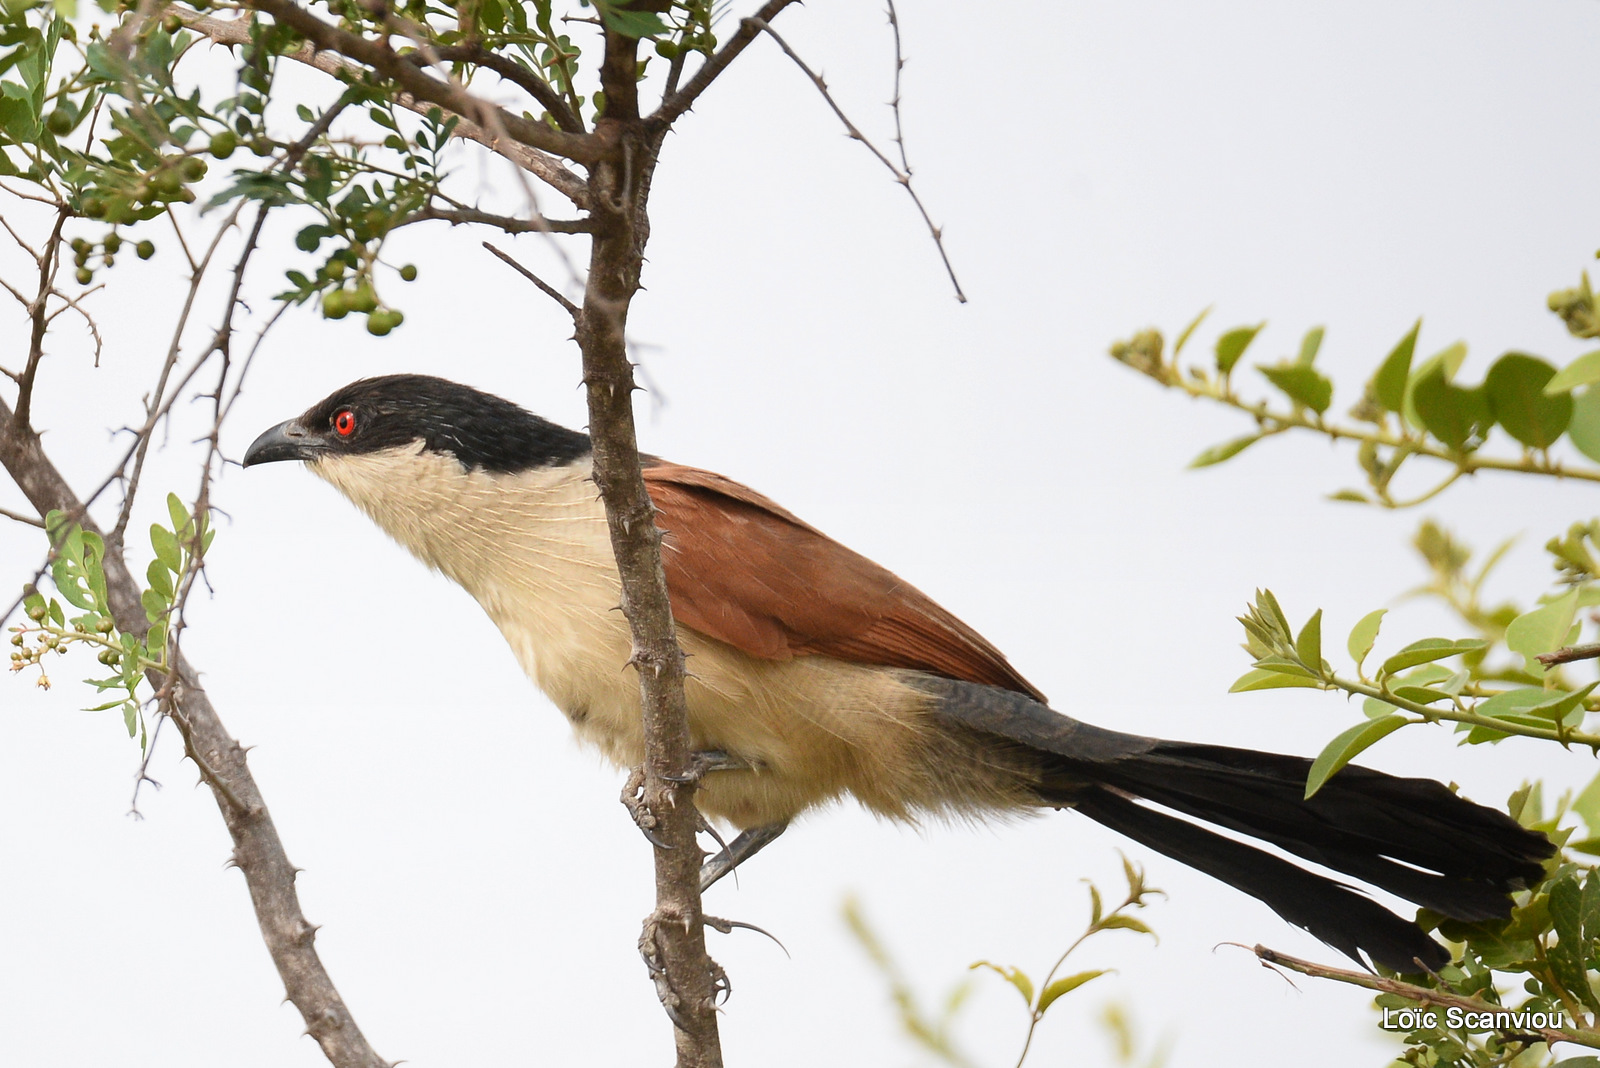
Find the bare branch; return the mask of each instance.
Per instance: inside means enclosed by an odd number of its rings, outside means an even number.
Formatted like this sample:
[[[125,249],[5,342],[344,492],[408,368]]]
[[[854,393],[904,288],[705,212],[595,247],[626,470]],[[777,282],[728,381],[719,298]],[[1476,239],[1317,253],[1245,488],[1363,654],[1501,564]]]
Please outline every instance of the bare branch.
[[[1440,1005],[1459,1008],[1469,1012],[1503,1013],[1508,1011],[1505,1006],[1453,993],[1448,990],[1433,989],[1370,973],[1322,965],[1283,954],[1258,944],[1253,950],[1265,968],[1281,967],[1316,978],[1330,979],[1382,993],[1396,994],[1424,1005]],[[1600,1032],[1580,1028],[1564,1029],[1535,1027],[1526,1029],[1549,1043],[1569,1042],[1600,1049]]]
[[[294,886],[296,870],[288,859],[262,795],[248,768],[245,749],[226,732],[199,680],[199,673],[178,655],[171,680],[152,679],[153,685],[170,687],[174,721],[184,736],[186,751],[194,758],[214,796],[234,844],[233,862],[244,875],[265,942],[292,1001],[330,1062],[337,1068],[390,1068],[387,1062],[372,1050],[330,979],[313,945],[316,927],[305,921]],[[0,399],[0,461],[39,514],[56,509],[79,518],[86,529],[96,529],[84,507],[42,449],[37,435],[17,420],[11,408]],[[140,598],[140,591],[118,547],[108,542],[104,565],[108,593],[118,628],[142,638],[149,627]]]
[[[758,35],[764,25],[797,0],[768,0],[753,17],[741,20],[739,29],[695,73],[688,83],[678,92],[669,94],[649,118],[650,124],[661,127],[669,126],[679,117],[690,109],[696,101]]]
[[[14,419],[20,428],[27,426],[31,413],[31,401],[38,368],[44,355],[43,341],[48,323],[47,312],[48,299],[54,289],[54,280],[59,264],[59,248],[63,227],[72,213],[69,205],[63,200],[57,207],[56,220],[42,251],[35,256],[39,277],[37,296],[28,305],[28,313],[31,323],[28,353],[26,363],[18,381],[18,397]]]
[[[576,320],[580,314],[580,309],[558,291],[539,278],[509,255],[488,242],[483,242],[483,247],[524,276],[544,293],[559,304]]]
[[[758,18],[744,21],[757,23],[760,30],[768,34],[810,79],[839,119],[845,126],[850,137],[864,145],[891,173],[906,190],[920,213],[936,245],[959,302],[966,303],[967,299],[956,276],[942,241],[942,229],[934,224],[922,201],[913,188],[909,166],[904,170],[896,166],[863,134],[845,114],[831,94],[824,79],[810,68],[781,36],[766,22]],[[902,159],[904,159],[904,145],[900,135],[898,82],[901,63],[898,23],[891,6],[891,24],[894,28],[896,51],[896,86],[893,104],[896,121],[896,139],[901,145]]]
[[[42,529],[44,529],[44,523],[39,518],[29,516],[2,508],[0,508],[0,517]]]
[[[583,179],[550,154],[500,135],[462,116],[451,136],[476,142],[495,152],[552,187],[581,209],[587,206],[587,186]],[[224,46],[242,46],[250,43],[248,20],[222,20],[203,15],[189,8],[174,4],[167,9],[182,20],[187,27]],[[332,75],[361,75],[361,66],[309,44],[283,57]],[[407,110],[425,115],[435,108],[434,104],[404,92],[396,95],[394,104]],[[452,108],[442,108],[447,114],[456,114]]]
[[[1537,655],[1536,658],[1546,667],[1588,659],[1600,658],[1600,643],[1589,643],[1575,646],[1564,647],[1555,651]]]
[[[430,205],[406,217],[390,228],[394,229],[422,221],[447,221],[453,225],[482,224],[495,227],[509,234],[517,234],[535,232],[557,234],[584,234],[592,232],[592,225],[588,219],[568,220],[537,217],[531,220],[493,214],[470,208],[441,209]]]

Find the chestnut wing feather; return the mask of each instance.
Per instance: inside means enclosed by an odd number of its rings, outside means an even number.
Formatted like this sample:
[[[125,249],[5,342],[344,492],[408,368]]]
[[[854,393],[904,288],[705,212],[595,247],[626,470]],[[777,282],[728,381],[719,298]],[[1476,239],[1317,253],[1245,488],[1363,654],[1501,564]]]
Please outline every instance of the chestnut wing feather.
[[[657,524],[664,531],[663,560],[674,616],[682,624],[758,658],[776,660],[823,654],[848,661],[919,670],[955,679],[1000,687],[1045,700],[989,642],[910,584],[830,538],[764,496],[721,475],[657,460],[642,473],[659,514]]]

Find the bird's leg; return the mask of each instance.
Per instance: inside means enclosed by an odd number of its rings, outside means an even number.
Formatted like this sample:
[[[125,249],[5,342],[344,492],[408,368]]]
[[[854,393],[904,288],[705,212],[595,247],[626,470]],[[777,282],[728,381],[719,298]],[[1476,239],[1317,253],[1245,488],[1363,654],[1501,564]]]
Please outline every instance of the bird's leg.
[[[751,770],[751,765],[738,757],[721,750],[706,750],[691,753],[689,767],[683,774],[662,776],[670,781],[682,784],[701,781],[707,773],[716,771],[739,770]]]
[[[702,864],[700,879],[702,893],[719,880],[780,836],[788,826],[786,821],[744,830],[726,848]]]
[[[632,768],[622,790],[620,799],[645,837],[658,848],[672,848],[655,834],[656,819],[643,800],[644,773],[642,765]],[[662,776],[669,781],[678,784],[699,783],[709,772],[729,770],[749,770],[751,766],[739,758],[720,750],[707,750],[691,753],[688,769],[682,774]]]

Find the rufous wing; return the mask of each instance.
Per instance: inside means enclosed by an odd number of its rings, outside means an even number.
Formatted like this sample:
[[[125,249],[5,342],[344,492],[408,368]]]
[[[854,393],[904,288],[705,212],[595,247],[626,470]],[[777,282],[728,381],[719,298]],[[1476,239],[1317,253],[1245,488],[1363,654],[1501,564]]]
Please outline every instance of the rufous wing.
[[[1005,688],[1045,700],[988,641],[910,584],[818,531],[772,501],[741,484],[711,472],[661,461],[650,461],[642,474],[658,511],[657,524],[664,531],[663,560],[674,616],[682,624],[758,658],[776,660],[820,654],[848,661],[919,670],[946,677]]]

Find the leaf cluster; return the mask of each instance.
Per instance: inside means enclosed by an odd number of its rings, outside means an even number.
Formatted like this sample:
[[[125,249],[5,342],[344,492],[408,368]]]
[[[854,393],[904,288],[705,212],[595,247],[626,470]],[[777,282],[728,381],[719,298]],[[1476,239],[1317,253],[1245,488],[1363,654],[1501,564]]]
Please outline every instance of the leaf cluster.
[[[140,635],[119,628],[109,601],[104,570],[105,543],[98,533],[85,530],[58,511],[51,511],[44,520],[52,551],[49,572],[59,598],[48,598],[32,587],[25,591],[23,607],[29,623],[12,627],[12,672],[39,667],[38,684],[45,689],[51,685],[42,665],[47,653],[66,654],[75,644],[98,648],[97,660],[114,674],[84,681],[98,692],[121,691],[119,696],[85,710],[102,711],[119,708],[130,737],[139,737],[142,750],[149,741],[138,687],[149,673],[161,678],[168,673],[172,616],[214,535],[204,514],[192,516],[174,494],[166,498],[172,527],[152,524],[149,535],[154,556],[145,573],[149,584],[140,597],[148,626]],[[82,613],[69,617],[61,601]]]

